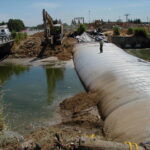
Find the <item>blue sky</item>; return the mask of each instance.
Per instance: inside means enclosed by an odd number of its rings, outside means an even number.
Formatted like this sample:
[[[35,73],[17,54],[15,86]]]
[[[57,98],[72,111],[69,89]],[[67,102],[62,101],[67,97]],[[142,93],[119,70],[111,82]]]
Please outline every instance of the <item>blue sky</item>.
[[[89,21],[89,9],[91,13],[91,21],[95,19],[112,20],[116,20],[120,17],[121,19],[125,20],[125,18],[124,14],[128,13],[131,14],[129,18],[139,18],[146,22],[147,18],[148,17],[150,21],[150,0],[0,0],[0,21],[6,21],[10,18],[14,18],[21,19],[25,22],[25,24],[29,26],[36,25],[42,23],[42,9],[45,8],[53,18],[57,18],[59,19],[61,18],[63,22],[65,22],[70,23],[73,18],[76,17],[80,17],[78,16],[85,17],[85,21]]]

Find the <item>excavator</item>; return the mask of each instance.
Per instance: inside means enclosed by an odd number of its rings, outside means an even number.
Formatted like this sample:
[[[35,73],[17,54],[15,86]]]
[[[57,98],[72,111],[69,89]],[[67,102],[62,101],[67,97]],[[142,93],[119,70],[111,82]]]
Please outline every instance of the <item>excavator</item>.
[[[51,17],[45,9],[43,9],[43,14],[44,30],[44,40],[42,41],[42,45],[49,45],[54,47],[56,45],[60,45],[62,41],[63,37],[63,26],[61,22],[62,21],[53,21],[52,17]]]

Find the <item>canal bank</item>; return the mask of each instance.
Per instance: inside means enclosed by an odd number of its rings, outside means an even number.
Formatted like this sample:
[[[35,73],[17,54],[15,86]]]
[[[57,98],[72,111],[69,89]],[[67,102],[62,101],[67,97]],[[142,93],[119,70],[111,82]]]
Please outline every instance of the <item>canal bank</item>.
[[[145,60],[148,61],[150,61],[150,48],[143,48],[145,49],[141,48],[143,49],[124,49],[126,52],[130,54]]]

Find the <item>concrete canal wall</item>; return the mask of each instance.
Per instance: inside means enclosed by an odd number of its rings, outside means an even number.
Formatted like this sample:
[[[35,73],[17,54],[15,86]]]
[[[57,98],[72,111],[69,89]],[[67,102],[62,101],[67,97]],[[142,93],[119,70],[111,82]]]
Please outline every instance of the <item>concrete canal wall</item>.
[[[111,42],[117,45],[122,48],[135,48],[133,49],[138,48],[150,48],[150,40],[149,38],[137,37],[132,36],[134,37],[129,37],[113,36],[109,36],[108,38],[109,42]]]
[[[104,53],[100,54],[99,51],[99,43],[86,43],[76,45],[74,53],[74,61],[76,69],[81,79],[85,85],[89,90],[95,90],[99,92],[99,98],[100,102],[99,105],[99,109],[104,120],[104,130],[107,138],[111,140],[120,141],[122,142],[127,141],[137,142],[150,141],[150,63],[128,54],[118,47],[110,43],[104,44]]]

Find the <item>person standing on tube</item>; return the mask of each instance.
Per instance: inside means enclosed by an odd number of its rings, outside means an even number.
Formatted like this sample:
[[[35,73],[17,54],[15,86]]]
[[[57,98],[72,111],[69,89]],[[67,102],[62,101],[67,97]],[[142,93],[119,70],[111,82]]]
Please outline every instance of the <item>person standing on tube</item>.
[[[100,53],[103,53],[103,46],[104,42],[103,39],[100,39]]]

